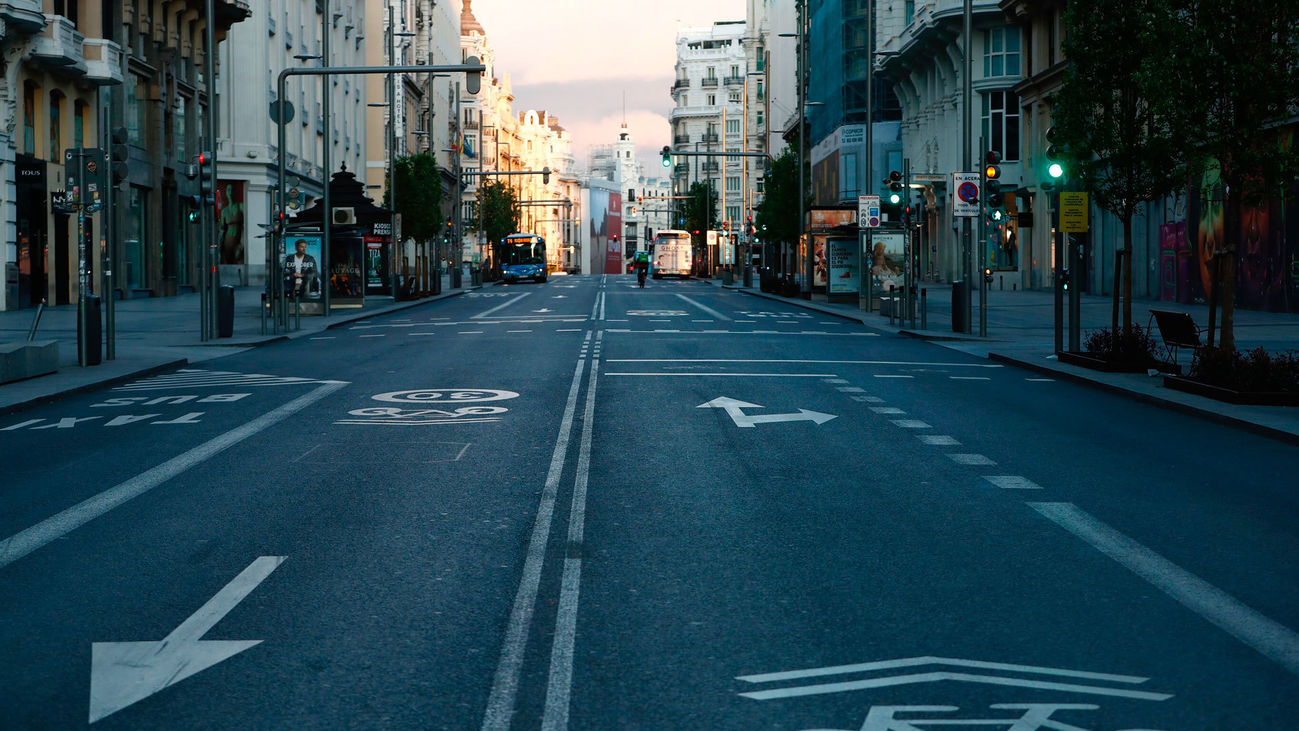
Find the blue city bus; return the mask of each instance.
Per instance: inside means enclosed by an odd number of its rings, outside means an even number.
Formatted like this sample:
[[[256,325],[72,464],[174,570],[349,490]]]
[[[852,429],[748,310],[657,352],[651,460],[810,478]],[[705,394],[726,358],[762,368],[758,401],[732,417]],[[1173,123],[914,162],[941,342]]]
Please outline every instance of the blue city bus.
[[[513,233],[502,239],[499,250],[502,279],[507,282],[516,282],[522,279],[531,279],[543,283],[547,280],[548,272],[544,238],[535,234],[523,233]]]

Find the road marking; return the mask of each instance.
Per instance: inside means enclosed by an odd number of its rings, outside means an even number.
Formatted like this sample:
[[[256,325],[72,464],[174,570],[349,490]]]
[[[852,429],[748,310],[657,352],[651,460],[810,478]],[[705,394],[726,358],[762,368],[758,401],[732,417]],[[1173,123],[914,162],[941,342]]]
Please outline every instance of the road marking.
[[[868,403],[875,403],[877,404],[886,402],[885,400],[879,397],[873,396],[852,396],[853,399]]]
[[[992,466],[997,463],[981,454],[967,453],[954,453],[945,455],[958,464],[973,466]]]
[[[1042,487],[1022,476],[1006,475],[985,475],[983,478],[999,488],[1006,489],[1042,489]]]
[[[319,340],[336,339],[336,336],[315,336],[308,339],[313,340]]]
[[[558,329],[554,332],[581,332],[581,328],[572,328],[570,329]]]
[[[199,639],[223,618],[274,571],[287,558],[282,556],[262,556],[255,560],[193,614],[159,642],[92,642],[92,663],[90,685],[89,723],[93,723],[258,644],[262,640],[203,640]]]
[[[1029,502],[1030,507],[1130,570],[1180,603],[1242,642],[1280,665],[1292,674],[1299,675],[1299,635],[1290,629],[1264,616],[1223,591],[1176,565],[1132,539],[1108,526],[1070,503]]]
[[[874,378],[888,378],[907,379],[911,379],[915,377],[911,375],[885,374],[874,374]]]
[[[530,295],[530,292],[520,293],[519,295],[485,311],[471,316],[471,319],[478,319],[483,318],[492,313],[513,304]]]
[[[519,585],[511,611],[498,665],[494,676],[482,726],[482,731],[508,731],[512,722],[531,620],[534,612],[546,547],[553,518],[559,480],[562,474],[573,424],[579,390],[586,358],[580,356],[576,365],[559,431],[539,505]],[[583,342],[589,344],[592,333],[588,331]]]
[[[925,444],[933,446],[957,446],[961,444],[957,439],[947,435],[925,434],[917,434],[916,436]]]
[[[327,381],[310,392],[188,451],[57,514],[0,542],[0,569],[134,498],[144,494],[206,460],[294,414],[348,384],[340,381]]]
[[[711,323],[715,321],[710,319],[692,319],[691,322],[698,323]]]
[[[546,695],[541,728],[547,731],[562,731],[567,728],[570,707],[577,615],[579,601],[581,566],[581,557],[565,557]],[[591,460],[595,397],[598,381],[598,357],[592,359],[583,415],[583,424],[573,494],[571,502],[568,541],[569,547],[581,547],[584,541],[584,521]]]
[[[836,374],[820,374],[816,373],[808,374],[778,373],[675,373],[653,372],[605,372],[605,376],[656,376],[679,377],[773,377],[808,378],[832,376]]]
[[[530,333],[534,331],[530,329],[529,329],[525,330],[507,330],[507,333]]]
[[[1025,380],[1029,382],[1054,382],[1056,379],[1046,378],[1026,378]]]
[[[845,379],[839,378],[832,379],[824,379],[824,382],[830,384],[846,384],[849,382]]]
[[[724,363],[787,363],[820,364],[873,365],[927,366],[940,366],[986,368],[1003,368],[1001,364],[957,363],[944,363],[870,360],[824,360],[802,359],[736,359],[714,358],[629,358],[625,359],[611,359],[606,362],[644,362],[690,363],[701,362]]]
[[[301,385],[330,382],[298,377],[283,377],[264,374],[251,374],[223,371],[210,371],[199,369],[182,369],[175,372],[132,382],[121,386],[114,387],[114,391],[177,390],[183,387],[227,386],[252,387],[264,387],[290,385]]]
[[[364,334],[357,337],[364,338],[381,338],[387,336],[384,334]]]
[[[460,331],[456,334],[482,334],[485,332],[483,331]]]
[[[718,311],[708,307],[684,295],[677,293],[677,297],[702,310],[716,319],[730,322],[733,318]]]
[[[838,417],[833,415],[802,409],[797,413],[750,415],[744,414],[742,408],[765,408],[760,405],[749,403],[726,397],[720,397],[700,405],[696,408],[722,408],[738,427],[750,428],[760,423],[776,423],[798,421],[812,421],[818,425]]]
[[[911,429],[925,429],[932,428],[930,425],[923,421],[917,420],[893,420],[892,423],[902,428]]]
[[[836,387],[836,391],[846,393],[864,393],[864,389],[854,386],[844,386],[840,387]]]
[[[949,376],[949,379],[956,380],[974,380],[987,381],[991,379],[989,377],[973,376]]]
[[[877,414],[884,415],[902,415],[906,413],[905,411],[899,408],[891,407],[870,407],[871,411]]]

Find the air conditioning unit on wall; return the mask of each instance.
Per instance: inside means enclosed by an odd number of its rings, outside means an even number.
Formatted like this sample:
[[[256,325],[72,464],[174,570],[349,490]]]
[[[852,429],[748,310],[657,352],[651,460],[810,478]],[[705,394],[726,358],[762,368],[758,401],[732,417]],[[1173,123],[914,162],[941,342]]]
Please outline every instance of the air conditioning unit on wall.
[[[332,209],[332,221],[334,225],[354,225],[356,222],[355,209],[352,207],[336,207]]]

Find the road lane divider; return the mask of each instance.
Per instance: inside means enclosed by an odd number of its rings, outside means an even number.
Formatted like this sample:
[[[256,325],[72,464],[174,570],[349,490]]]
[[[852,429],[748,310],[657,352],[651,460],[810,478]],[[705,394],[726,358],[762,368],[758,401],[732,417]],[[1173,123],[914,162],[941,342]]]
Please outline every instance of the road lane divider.
[[[485,731],[508,731],[513,719],[530,626],[535,609],[547,544],[552,524],[559,483],[566,460],[583,372],[587,362],[586,351],[590,345],[592,333],[588,331],[575,367],[564,411],[538,508],[520,581],[511,610],[481,729]]]
[[[61,538],[82,525],[151,490],[233,446],[283,420],[347,385],[344,381],[325,381],[312,391],[161,464],[90,498],[0,542],[0,569],[57,539]]]

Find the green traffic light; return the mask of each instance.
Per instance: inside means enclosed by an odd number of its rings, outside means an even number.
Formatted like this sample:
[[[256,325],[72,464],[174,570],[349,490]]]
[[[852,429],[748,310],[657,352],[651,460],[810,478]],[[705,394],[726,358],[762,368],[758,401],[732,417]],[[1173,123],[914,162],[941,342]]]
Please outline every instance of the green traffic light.
[[[891,204],[899,204],[901,200],[901,196],[896,193],[892,193],[889,198]]]
[[[1064,172],[1063,166],[1058,162],[1056,163],[1051,163],[1048,168],[1048,173],[1053,179],[1057,179],[1063,176]]]

